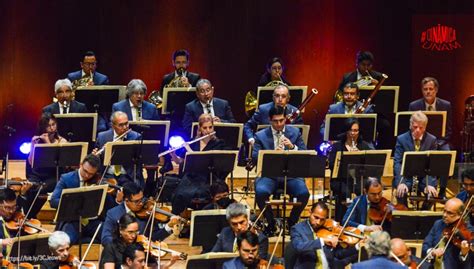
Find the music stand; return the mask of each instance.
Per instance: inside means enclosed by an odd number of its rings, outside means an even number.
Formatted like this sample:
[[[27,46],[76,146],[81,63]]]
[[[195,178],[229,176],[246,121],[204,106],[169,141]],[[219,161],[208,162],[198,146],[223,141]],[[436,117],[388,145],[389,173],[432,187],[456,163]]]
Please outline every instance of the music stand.
[[[37,264],[42,262],[44,257],[51,255],[48,245],[48,239],[51,233],[39,233],[18,237],[13,238],[14,243],[11,248],[11,251],[7,257],[7,259],[11,261],[15,261],[14,264],[16,264],[18,260],[18,252],[13,250],[18,249],[20,244],[21,253],[19,258],[21,262],[25,262]]]
[[[379,91],[374,99],[370,102],[375,106],[375,110],[379,113],[383,114],[387,118],[391,118],[393,114],[398,112],[399,86],[381,86]],[[359,88],[359,99],[367,99],[375,88],[375,86],[363,86]]]
[[[162,107],[162,114],[167,115],[165,114],[170,114],[177,113],[181,115],[184,114],[184,109],[186,104],[190,102],[196,98],[196,87],[191,87],[169,88],[163,88]]]
[[[143,140],[157,140],[162,142],[161,147],[162,149],[168,146],[169,135],[170,127],[170,121],[145,120],[138,121],[130,121],[129,124],[131,129],[139,133],[142,133]]]
[[[294,178],[303,177],[301,178],[324,176],[324,172],[311,166],[316,160],[317,151],[313,150],[297,150],[293,151],[285,150],[286,151],[278,150],[259,150],[258,155],[257,176],[271,178],[282,177],[284,178],[283,201],[283,237],[282,242],[285,242],[286,207],[287,205],[286,197],[287,193],[287,178]],[[284,256],[284,243],[282,246],[282,256]]]
[[[424,211],[406,211],[394,210],[392,213],[392,217],[391,234],[392,238],[403,238],[407,240],[422,240],[426,237],[434,223],[434,222],[442,217],[442,212]]]
[[[113,104],[121,100],[125,99],[126,95],[126,86],[120,85],[102,85],[98,86],[86,86],[78,87],[75,91],[75,100],[81,102],[85,104],[89,112],[102,113],[111,113]]]
[[[299,129],[302,136],[303,142],[304,140],[305,145],[308,145],[308,140],[310,128],[310,125],[300,124],[290,124],[291,126]],[[257,131],[272,126],[269,124],[264,124],[262,125],[257,125]]]
[[[360,124],[359,129],[364,141],[376,141],[376,132],[377,114],[327,114],[325,120],[324,141],[332,141],[341,140],[338,137],[339,134],[344,133],[344,122],[349,118],[356,118]]]
[[[81,162],[85,157],[87,153],[87,149],[88,145],[86,142],[75,142],[71,143],[45,144],[36,144],[33,149],[32,158],[32,169],[45,168],[49,168],[56,167],[56,178],[59,182],[59,167],[75,166],[79,166]]]
[[[160,148],[160,141],[156,140],[134,140],[130,141],[121,141],[109,142],[105,144],[105,152],[103,166],[120,165],[124,166],[129,165],[133,165],[134,168],[133,177],[134,182],[137,182],[137,169],[141,169],[141,165],[156,165],[159,159],[158,155]]]
[[[107,193],[107,185],[97,185],[93,186],[88,186],[84,187],[63,189],[54,221],[57,223],[60,222],[64,222],[79,221],[78,229],[79,235],[79,244],[81,244],[82,232],[82,227],[81,222],[83,218],[91,218],[96,217],[102,213]],[[80,258],[82,259],[81,247],[79,248],[80,254]]]
[[[224,123],[218,122],[214,124],[214,129],[217,137],[224,140],[227,146],[234,150],[238,150],[242,142],[243,124],[241,123]],[[198,122],[193,122],[192,125],[191,137],[196,137],[198,126]]]
[[[223,263],[236,257],[238,257],[238,253],[232,253],[222,252],[214,253],[206,253],[205,254],[188,256],[185,268],[190,269],[222,269]]]
[[[289,103],[290,104],[296,107],[299,107],[300,105],[306,97],[307,95],[307,90],[308,86],[289,86],[289,92],[291,96]],[[262,104],[268,103],[273,101],[273,92],[276,86],[272,86],[270,87],[264,86],[266,87],[258,87],[257,90],[257,106],[256,110],[258,110],[258,107]],[[304,108],[301,112],[302,113],[304,112]]]
[[[216,235],[220,233],[223,228],[229,226],[228,222],[226,218],[226,209],[215,209],[211,210],[207,210],[191,211],[191,226],[190,235],[189,246],[203,246],[203,252],[209,252],[215,244],[218,239]]]
[[[53,114],[57,118],[58,132],[59,134],[64,137],[71,142],[85,142],[96,141],[97,125],[97,120],[98,116],[97,113],[69,113],[67,114]]]
[[[447,113],[446,111],[422,111],[428,118],[428,123],[429,123],[426,127],[426,131],[438,138],[444,137],[446,133]],[[396,113],[394,136],[398,136],[398,135],[410,130],[410,119],[411,115],[417,111],[404,111]]]

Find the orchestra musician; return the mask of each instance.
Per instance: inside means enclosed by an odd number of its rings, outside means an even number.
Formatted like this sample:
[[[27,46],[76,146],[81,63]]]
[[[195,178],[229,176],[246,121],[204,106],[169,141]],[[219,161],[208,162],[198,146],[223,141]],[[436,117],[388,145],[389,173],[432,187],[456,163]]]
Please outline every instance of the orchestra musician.
[[[201,174],[203,173],[190,173],[192,172],[183,174],[180,182],[175,191],[174,197],[172,201],[172,213],[176,215],[180,214],[188,207],[190,207],[193,198],[203,199],[208,201],[210,200],[209,193],[210,180],[209,173]],[[227,147],[224,141],[214,136],[216,135],[211,135],[197,142],[185,147],[189,151],[225,150]],[[198,120],[198,125],[197,138],[208,135],[214,132],[213,117],[208,114],[202,114]],[[184,162],[184,158],[178,155],[174,152],[171,153],[173,161],[181,166]],[[217,181],[225,179],[225,175],[220,175],[217,173],[213,175]]]
[[[224,269],[246,269],[244,268],[253,269],[264,269],[268,268],[266,262],[261,262],[263,261],[259,255],[260,246],[259,245],[259,237],[254,233],[250,231],[244,231],[237,236],[236,241],[239,256],[230,260],[225,262],[222,267]]]
[[[348,151],[373,150],[374,148],[372,144],[362,140],[362,136],[360,134],[360,126],[359,121],[355,118],[348,118],[344,123],[344,132],[340,134],[340,140],[333,144],[329,153],[329,166],[332,172],[333,170],[337,152],[344,152]],[[346,185],[347,178],[336,178],[331,180],[330,185],[335,197],[335,221],[341,222],[347,208],[346,205],[346,198],[349,197],[349,186]]]
[[[445,204],[442,219],[436,220],[423,242],[422,253],[423,251],[423,256],[428,255],[434,258],[434,268],[467,268],[472,269],[474,265],[474,259],[472,251],[470,251],[470,244],[473,243],[461,238],[460,247],[454,245],[452,240],[446,247],[447,238],[443,236],[445,230],[450,230],[456,226],[458,221],[464,221],[461,217],[464,212],[465,206],[461,200],[457,198],[450,198]],[[474,228],[470,224],[466,224],[467,228],[470,233],[474,232]]]
[[[57,100],[58,101],[46,106],[42,109],[43,113],[59,114],[78,113],[87,113],[87,109],[86,105],[73,99],[73,90],[71,81],[68,79],[61,79],[56,81],[54,88]]]
[[[405,243],[401,238],[394,238],[390,241],[391,243],[391,251],[393,254],[395,256],[401,261],[408,267],[411,269],[412,268],[416,268],[421,261],[421,259],[412,254],[411,250]],[[430,267],[428,263],[425,263],[421,265],[420,269],[427,269]],[[392,261],[397,262],[396,259],[392,257]]]
[[[70,247],[70,238],[65,232],[61,231],[55,231],[49,236],[48,241],[48,245],[51,255],[54,259],[51,258],[43,260],[40,268],[45,269],[51,269],[60,268],[61,266],[69,263],[70,253],[69,251]]]
[[[182,125],[187,135],[191,136],[192,123],[197,121],[200,115],[204,113],[209,114],[213,117],[213,123],[220,122],[234,123],[235,121],[229,102],[226,100],[214,97],[214,88],[209,80],[205,79],[200,79],[196,84],[196,99],[186,104],[183,118]]]
[[[405,266],[394,262],[389,259],[391,249],[390,240],[390,236],[387,232],[383,231],[378,231],[371,233],[368,237],[365,247],[368,253],[370,258],[369,260],[353,264],[351,268],[355,269],[370,268],[380,268],[393,269],[406,268]]]
[[[329,207],[323,202],[320,201],[312,205],[308,220],[299,223],[293,226],[291,230],[291,243],[296,253],[296,262],[294,266],[295,269],[314,268],[343,268],[357,259],[357,251],[354,247],[350,247],[345,250],[338,246],[338,240],[337,235],[321,238],[317,236],[317,232],[321,229],[323,229],[329,214]]]
[[[2,250],[3,255],[6,256],[10,251],[13,244],[13,239],[16,235],[16,231],[8,230],[6,226],[6,222],[11,221],[18,209],[17,204],[17,199],[16,195],[14,191],[8,188],[0,188],[0,222],[2,226],[0,232],[0,245],[3,249]]]
[[[375,178],[368,178],[364,184],[364,194],[355,198],[352,203],[348,208],[343,218],[342,223],[346,223],[349,218],[348,224],[349,226],[356,227],[363,232],[370,232],[379,231],[383,230],[382,226],[375,224],[373,220],[370,217],[368,213],[370,207],[377,207],[381,202],[384,199],[382,195],[383,193],[383,186],[379,179]],[[389,229],[389,221],[384,222],[385,229]],[[350,215],[354,207],[355,207],[354,212]]]
[[[218,239],[210,252],[236,252],[239,250],[237,242],[239,234],[246,232],[250,229],[249,216],[249,211],[243,204],[239,203],[232,203],[226,210],[226,218],[229,224],[229,226],[222,229],[218,236]],[[258,233],[257,237],[258,239],[258,252],[260,257],[267,260],[268,252],[268,248],[269,244],[268,239],[263,233]]]
[[[229,198],[229,188],[227,184],[223,181],[215,181],[210,187],[211,203],[210,203],[203,208],[203,210],[218,209],[225,209],[231,204],[237,202],[233,199]]]
[[[306,146],[303,141],[300,131],[296,128],[285,124],[286,118],[286,109],[281,106],[272,106],[268,112],[269,118],[267,120],[271,122],[271,126],[261,130],[255,134],[255,142],[252,154],[252,159],[257,160],[259,150],[306,150]],[[308,202],[309,194],[304,178],[287,178],[287,189],[289,194],[300,202],[302,206],[293,206],[288,222],[290,228],[297,223],[301,213]],[[255,184],[256,202],[262,211],[266,206],[265,202],[269,200],[270,195],[274,193],[278,187],[284,186],[284,177],[273,178],[262,177],[255,179]],[[264,215],[268,223],[265,233],[269,236],[273,234],[276,230],[274,217],[272,210],[265,210]],[[278,89],[288,89],[284,86]]]
[[[278,84],[285,84],[289,86],[291,86],[291,84],[287,81],[283,75],[284,67],[283,63],[281,58],[277,57],[274,57],[270,59],[266,65],[266,72],[262,75],[258,84],[259,88],[261,86],[270,86]]]
[[[129,131],[129,123],[127,114],[121,111],[114,111],[111,116],[112,128],[98,134],[96,142],[96,147],[93,151],[93,154],[97,154],[98,150],[103,148],[107,142],[115,141],[126,132],[130,131],[123,137],[119,141],[137,140],[141,140],[141,135],[133,130]],[[136,183],[143,188],[144,182],[141,166],[134,169],[133,165],[128,165],[124,166],[118,165],[110,165],[105,174],[104,178],[115,178],[119,185],[123,185],[127,182],[133,181],[136,176]],[[106,168],[102,167],[101,170]]]
[[[456,198],[458,198],[466,204],[469,199],[474,193],[474,168],[470,168],[465,170],[464,170],[461,176],[463,191],[462,191],[456,195]],[[470,215],[469,213],[470,223],[473,227],[474,225],[474,216],[472,213]],[[471,213],[474,208],[474,206],[471,210]]]
[[[160,88],[162,92],[164,87],[194,87],[200,78],[200,74],[190,72],[187,70],[189,66],[190,60],[190,55],[188,51],[183,49],[175,51],[172,56],[172,63],[175,69],[175,71],[164,76]]]
[[[97,65],[97,61],[95,53],[92,51],[88,51],[83,54],[80,62],[81,70],[69,73],[67,77],[72,83],[78,83],[82,79],[84,83],[81,82],[79,86],[107,85],[109,84],[109,80],[107,76],[96,71]]]
[[[270,124],[269,112],[272,107],[279,106],[284,108],[287,115],[298,109],[289,103],[290,97],[289,87],[286,85],[281,84],[276,86],[273,92],[273,101],[265,104],[260,105],[258,109],[249,120],[245,123],[244,128],[244,132],[246,139],[252,146],[255,142],[255,131],[258,125]],[[303,124],[303,120],[300,113],[294,122],[294,124]]]
[[[413,178],[402,178],[401,173],[401,169],[404,152],[411,151],[416,151],[437,150],[436,137],[426,131],[426,127],[428,123],[428,117],[422,112],[417,110],[410,118],[410,130],[398,136],[395,148],[394,159],[394,178],[392,185],[396,195],[398,203],[401,203],[407,206],[407,198],[408,192],[412,190],[413,184]],[[437,179],[433,177],[428,176],[428,186],[425,179],[420,179],[417,187],[418,192],[422,192],[432,197],[438,197],[438,192],[436,188],[437,184]],[[430,203],[423,203],[423,209],[427,209],[431,207]]]
[[[122,186],[123,200],[120,204],[107,211],[105,220],[103,224],[103,229],[101,237],[101,242],[103,246],[112,243],[114,233],[117,229],[117,224],[120,218],[126,213],[136,216],[137,212],[140,212],[143,208],[145,201],[142,189],[135,182],[127,182]],[[172,227],[179,222],[179,218],[173,216],[167,224],[161,230],[158,226],[158,222],[155,222],[155,225],[153,229],[152,240],[163,240],[169,236],[172,232]],[[137,222],[139,225],[139,233],[149,235],[149,228],[146,227],[148,218],[141,219],[137,217]]]
[[[123,253],[123,258],[121,268],[124,269],[140,269],[145,268],[146,259],[145,250],[144,248],[141,244],[135,243],[128,245],[125,249]]]

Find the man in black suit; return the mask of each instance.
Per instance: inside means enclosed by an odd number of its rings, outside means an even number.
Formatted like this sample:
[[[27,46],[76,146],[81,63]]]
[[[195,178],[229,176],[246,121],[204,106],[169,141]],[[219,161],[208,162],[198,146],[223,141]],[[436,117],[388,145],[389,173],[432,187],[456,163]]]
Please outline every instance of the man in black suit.
[[[55,86],[55,95],[58,101],[46,106],[42,109],[43,113],[48,112],[52,114],[57,114],[78,113],[87,113],[87,109],[85,104],[72,99],[73,94],[72,93],[72,82],[68,79],[61,79],[56,81]]]
[[[164,76],[160,88],[162,92],[163,88],[168,86],[175,87],[186,87],[195,86],[197,82],[200,78],[199,74],[187,71],[189,64],[189,58],[190,56],[188,51],[182,49],[174,52],[172,58],[172,63],[175,69],[175,71]],[[168,84],[173,81],[172,85]]]
[[[211,115],[214,123],[217,122],[223,122],[234,123],[235,121],[234,117],[232,113],[231,108],[228,101],[226,100],[214,97],[214,88],[209,80],[205,79],[200,79],[196,84],[196,99],[186,104],[185,108],[185,112],[182,123],[184,129],[186,133],[192,137],[192,135],[190,134],[193,122],[197,122],[200,115],[204,113]]]

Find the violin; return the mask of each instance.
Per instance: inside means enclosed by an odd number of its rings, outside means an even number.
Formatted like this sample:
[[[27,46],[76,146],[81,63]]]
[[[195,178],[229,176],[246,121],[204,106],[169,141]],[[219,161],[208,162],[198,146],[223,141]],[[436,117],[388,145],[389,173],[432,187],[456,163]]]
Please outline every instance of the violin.
[[[138,235],[136,241],[138,243],[142,244],[142,245],[145,249],[145,251],[149,251],[148,250],[149,245],[151,249],[150,254],[155,257],[162,257],[166,255],[167,253],[174,254],[178,254],[181,259],[186,260],[188,255],[184,253],[169,249],[168,245],[164,242],[155,241],[150,243],[148,238],[146,236],[142,235]]]
[[[71,254],[70,254],[66,260],[60,265],[59,264],[59,269],[77,269],[80,264],[80,260],[75,256]],[[97,268],[95,264],[91,262],[85,262],[81,265],[81,269],[95,269]]]
[[[371,203],[368,213],[369,218],[374,224],[379,225],[383,225],[386,220],[391,222],[392,220],[392,211],[395,210],[408,210],[408,209],[405,205],[401,204],[393,205],[390,201],[383,197],[382,198],[378,204],[375,204]]]
[[[461,218],[459,220],[452,223],[445,228],[443,229],[443,233],[442,233],[445,238],[451,238],[452,235],[452,238],[451,243],[455,246],[459,248],[461,248],[461,242],[465,240],[469,242],[473,241],[473,232],[470,231],[467,226],[466,222]]]
[[[116,191],[122,189],[122,187],[118,185],[118,181],[114,178],[109,178],[105,179],[104,177],[102,180],[102,176],[99,174],[95,174],[94,177],[89,180],[88,179],[85,183],[86,186],[96,185],[100,183],[100,184],[104,184],[108,185],[108,188],[107,193],[111,195],[115,195]]]
[[[13,177],[7,181],[7,184],[8,188],[12,189],[15,193],[19,193],[20,192],[22,187],[27,184],[31,184],[32,187],[37,187],[41,185],[44,185],[44,183],[33,182],[19,177]]]
[[[154,216],[157,221],[164,223],[168,222],[171,219],[169,218],[177,215],[172,214],[170,209],[167,207],[156,207]],[[148,218],[152,212],[154,205],[155,201],[152,199],[148,199],[144,204],[141,210],[135,213],[136,216],[141,219]],[[184,224],[190,225],[190,221],[179,216],[178,216],[181,222],[186,223]]]
[[[12,220],[6,222],[5,225],[9,231],[18,231],[18,230],[23,222],[22,232],[23,231],[28,234],[34,234],[40,232],[40,231],[49,233],[49,231],[41,227],[41,223],[40,221],[36,219],[32,219],[24,221],[25,220],[25,216],[24,214],[20,212],[16,212],[13,216]]]
[[[361,240],[365,238],[362,234],[364,234],[360,230],[354,227],[346,227],[342,230],[343,226],[339,225],[339,223],[331,219],[327,219],[323,225],[316,233],[319,238],[326,238],[332,236],[338,237],[342,247],[345,248],[349,246],[353,246],[357,244]]]
[[[1,262],[1,268],[17,268],[18,263],[12,263],[9,261],[5,259],[4,258]],[[19,264],[18,268],[27,269],[32,269],[35,267],[32,264],[23,262]]]

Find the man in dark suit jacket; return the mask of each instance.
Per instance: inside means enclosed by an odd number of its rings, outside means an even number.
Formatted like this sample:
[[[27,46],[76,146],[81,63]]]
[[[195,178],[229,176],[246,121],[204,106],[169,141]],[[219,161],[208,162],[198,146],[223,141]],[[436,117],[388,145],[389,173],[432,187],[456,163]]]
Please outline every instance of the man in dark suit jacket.
[[[413,178],[401,178],[401,169],[404,152],[411,151],[416,151],[437,150],[436,137],[425,131],[428,121],[428,119],[425,114],[420,111],[413,113],[410,119],[410,130],[398,136],[395,148],[394,159],[394,179],[391,186],[396,190],[396,195],[399,203],[407,204],[407,194],[413,186]],[[438,193],[436,189],[437,185],[437,179],[433,177],[428,177],[428,187],[425,180],[420,180],[418,186],[418,191],[428,194],[432,197],[437,197]],[[425,204],[424,207],[430,207],[430,204]]]
[[[430,231],[424,240],[422,250],[423,256],[430,255],[435,258],[435,268],[440,268],[441,263],[447,268],[472,269],[474,266],[474,259],[472,251],[470,251],[470,242],[463,240],[460,248],[453,245],[452,241],[448,246],[445,251],[442,250],[446,247],[437,245],[440,241],[443,235],[443,230],[449,226],[455,226],[455,224],[458,220],[462,221],[462,214],[464,210],[464,205],[462,201],[457,198],[451,198],[446,202],[443,213],[443,218],[439,220],[435,221]],[[467,224],[468,229],[472,233],[474,230],[471,225]]]
[[[112,105],[112,112],[119,111],[126,113],[129,119],[134,121],[145,120],[159,120],[159,115],[156,106],[144,100],[147,91],[147,87],[143,81],[139,79],[134,79],[129,82],[126,89],[127,93],[127,99],[118,102]]]
[[[128,182],[122,186],[123,188],[123,197],[124,201],[107,212],[105,221],[104,222],[101,240],[102,245],[104,245],[112,243],[118,226],[118,222],[123,215],[127,213],[133,215],[134,215],[142,209],[144,204],[144,196],[140,186],[139,186],[133,182]],[[178,216],[174,216],[162,229],[158,227],[157,221],[153,230],[152,241],[158,240],[161,241],[167,238],[172,231],[173,225],[178,224],[179,220]],[[143,219],[137,218],[139,226],[139,233],[145,235],[149,236],[149,228],[145,230],[148,218]]]
[[[107,142],[111,142],[123,134],[128,131],[129,127],[128,118],[126,113],[120,111],[116,111],[111,115],[112,128],[106,131],[99,133],[96,142],[96,149],[92,152],[95,153],[99,149],[103,148]],[[136,169],[134,169],[133,165],[127,165],[123,166],[117,165],[112,165],[108,167],[104,178],[116,178],[120,186],[127,182],[133,181],[143,188],[144,186],[144,181],[142,171],[142,167],[138,165]],[[140,140],[141,138],[140,134],[134,131],[130,131],[121,141],[134,140]],[[101,170],[106,169],[103,166]]]
[[[474,168],[470,168],[463,171],[461,176],[463,191],[462,191],[456,195],[456,198],[458,198],[465,203],[467,203],[471,196],[474,195]],[[474,215],[470,214],[470,223],[473,227],[474,225]]]
[[[70,80],[66,79],[61,79],[56,81],[55,86],[55,95],[57,99],[57,102],[53,102],[52,104],[45,106],[42,110],[43,113],[47,112],[53,114],[81,113],[87,113],[87,109],[84,103],[72,100],[72,84]]]
[[[109,80],[107,76],[98,72],[96,72],[97,62],[95,54],[91,51],[88,51],[83,54],[80,64],[81,66],[81,70],[69,73],[67,77],[73,83],[81,79],[85,79],[93,75],[92,81],[87,83],[87,87],[88,86],[97,85],[109,85]],[[79,85],[82,86],[86,86],[86,85]]]
[[[236,241],[237,248],[239,256],[230,260],[225,262],[222,267],[224,269],[235,269],[258,268],[262,268],[259,265],[260,259],[259,252],[260,248],[259,243],[259,239],[257,235],[250,231],[244,231],[237,236]]]
[[[259,150],[306,150],[306,146],[303,141],[300,131],[296,128],[289,125],[285,126],[286,116],[285,109],[280,106],[270,108],[269,115],[269,119],[272,125],[256,133],[255,138],[255,142],[252,154],[252,159],[257,160]],[[287,178],[287,186],[288,194],[296,198],[302,205],[293,207],[288,221],[289,227],[297,223],[300,215],[302,211],[305,207],[308,201],[309,193],[303,178]],[[269,200],[270,195],[274,193],[280,185],[282,188],[284,181],[284,177],[273,178],[261,177],[256,179],[255,183],[256,201],[262,211],[265,207],[265,202]],[[269,224],[266,235],[275,233],[275,221],[271,210],[265,210],[264,214]]]
[[[290,104],[289,105],[290,96],[288,86],[284,85],[277,85],[274,90],[273,95],[273,102],[268,103],[260,105],[258,109],[249,120],[245,123],[244,128],[244,132],[245,138],[249,143],[253,144],[255,141],[255,133],[258,125],[270,124],[269,116],[269,112],[272,107],[279,106],[286,108],[286,114],[290,114],[298,109]],[[299,114],[294,123],[295,124],[303,124],[303,118]]]
[[[229,226],[222,229],[218,236],[218,239],[210,252],[235,252],[237,249],[237,238],[239,234],[249,230],[250,226],[248,219],[248,211],[246,207],[242,204],[238,203],[231,203],[226,210],[226,218],[229,224]],[[262,233],[258,233],[259,256],[264,259],[267,259],[268,253],[268,238]]]
[[[352,267],[353,269],[372,268],[397,269],[406,268],[405,266],[394,262],[389,259],[391,247],[390,244],[390,236],[387,232],[383,231],[378,231],[370,234],[367,241],[365,247],[369,253],[370,259],[365,261],[353,264]]]
[[[234,117],[232,113],[231,108],[228,101],[226,100],[214,97],[214,88],[209,80],[205,79],[200,79],[196,85],[196,99],[186,104],[185,109],[182,125],[186,133],[191,137],[192,137],[191,133],[192,123],[197,121],[200,115],[204,113],[211,114],[213,118],[214,123],[221,122],[234,123],[235,121]]]
[[[200,78],[199,74],[187,71],[189,64],[189,59],[190,57],[189,52],[183,49],[181,49],[174,52],[172,56],[172,63],[175,69],[175,71],[164,76],[160,88],[163,92],[163,88],[167,86],[174,87],[194,87]],[[170,82],[174,80],[173,85],[169,85]]]
[[[12,220],[14,216],[17,211],[17,197],[14,191],[8,188],[0,188],[0,204],[3,206],[0,206],[0,222],[1,226],[0,233],[0,244],[1,250],[4,256],[8,254],[14,241],[15,235],[16,237],[16,232],[12,230],[6,229],[6,223]]]

